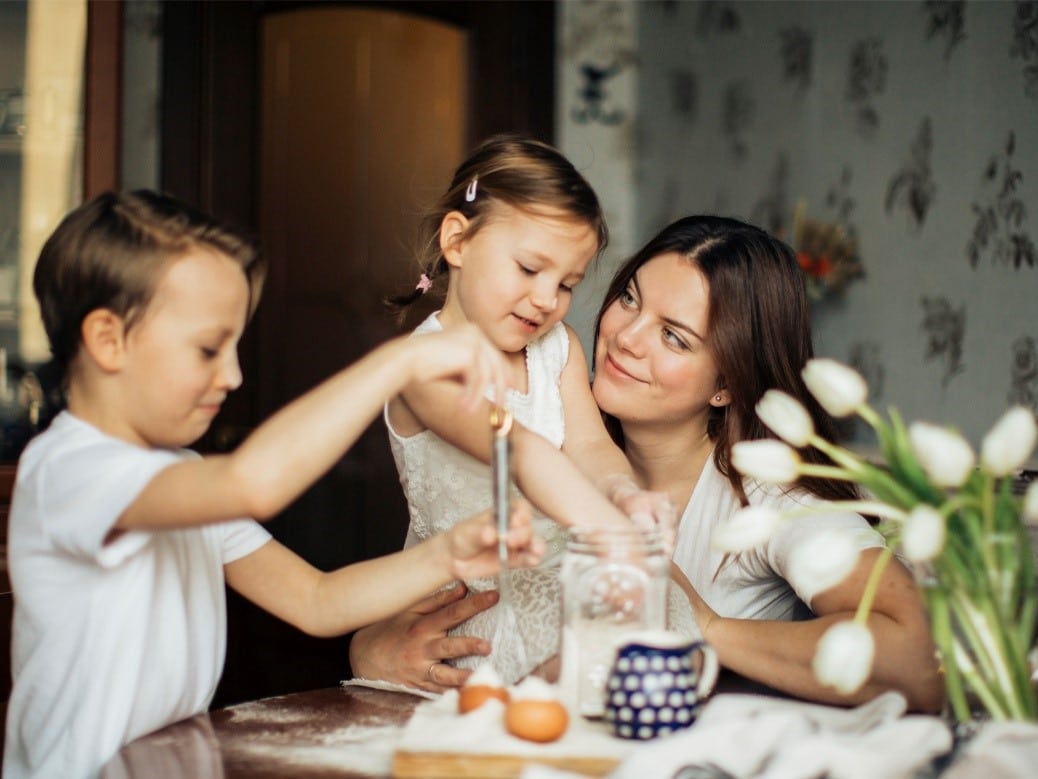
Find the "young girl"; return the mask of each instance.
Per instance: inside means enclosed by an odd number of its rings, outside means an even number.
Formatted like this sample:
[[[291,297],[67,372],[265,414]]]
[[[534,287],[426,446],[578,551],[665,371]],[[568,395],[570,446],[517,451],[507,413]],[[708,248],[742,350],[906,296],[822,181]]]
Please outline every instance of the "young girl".
[[[486,515],[461,522],[450,533],[395,555],[322,573],[278,543],[248,516],[269,519],[337,461],[386,401],[410,382],[455,378],[463,405],[452,410],[464,420],[488,386],[503,387],[501,358],[474,326],[462,327],[431,338],[392,340],[278,412],[230,455],[202,458],[182,448],[203,435],[227,395],[241,384],[236,346],[259,293],[263,273],[252,246],[203,215],[163,196],[143,192],[101,195],[68,215],[44,246],[35,271],[34,286],[55,360],[64,371],[68,407],[25,450],[19,462],[10,518],[9,565],[15,598],[12,660],[14,684],[7,715],[4,776],[92,777],[123,743],[207,708],[220,677],[226,640],[224,583],[305,632],[324,636],[340,634],[397,611],[457,577],[491,575],[497,568],[496,534]],[[517,565],[535,563],[542,548],[522,514],[507,538]]]
[[[423,273],[413,294],[394,301],[403,306],[445,281],[447,294],[441,310],[428,317],[414,332],[424,335],[476,324],[506,358],[509,389],[502,400],[516,420],[512,435],[515,484],[542,514],[534,524],[549,546],[545,562],[538,570],[520,572],[512,578],[519,626],[492,646],[496,668],[510,684],[558,652],[560,602],[556,567],[565,542],[564,526],[628,526],[630,521],[615,503],[630,512],[667,512],[662,496],[643,494],[633,481],[629,464],[607,434],[589,390],[586,360],[576,336],[563,322],[573,291],[608,239],[597,196],[572,165],[551,146],[531,140],[503,135],[486,141],[457,169],[448,190],[422,224]],[[489,462],[491,441],[484,415],[455,420],[448,411],[456,404],[457,389],[446,382],[432,382],[421,388],[409,388],[387,404],[385,418],[411,517],[406,546],[437,535],[474,510],[486,508],[491,496]],[[498,616],[496,608],[457,628],[459,634],[492,638]],[[420,684],[428,690],[448,682],[438,658],[432,658]],[[493,582],[469,582],[471,590],[486,590]],[[469,657],[463,664],[473,668],[478,659]]]

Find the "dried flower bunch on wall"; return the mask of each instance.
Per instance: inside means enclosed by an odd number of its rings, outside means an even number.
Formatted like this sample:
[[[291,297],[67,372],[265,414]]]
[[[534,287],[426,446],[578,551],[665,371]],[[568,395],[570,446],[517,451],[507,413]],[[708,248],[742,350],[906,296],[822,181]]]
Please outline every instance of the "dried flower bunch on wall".
[[[798,263],[804,275],[808,295],[813,300],[820,300],[829,296],[842,294],[849,281],[864,275],[864,269],[858,253],[858,242],[852,231],[839,222],[823,222],[807,216],[805,207],[801,201],[794,212],[792,231],[792,245],[797,255]]]

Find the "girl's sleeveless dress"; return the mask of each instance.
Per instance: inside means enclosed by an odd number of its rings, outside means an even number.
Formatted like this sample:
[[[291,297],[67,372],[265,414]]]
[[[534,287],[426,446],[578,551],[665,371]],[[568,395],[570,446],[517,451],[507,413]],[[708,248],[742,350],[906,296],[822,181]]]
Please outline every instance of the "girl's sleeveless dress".
[[[391,447],[409,509],[410,519],[406,547],[444,531],[459,521],[490,508],[492,501],[491,468],[427,430],[405,438],[394,431],[385,413]],[[495,667],[507,685],[515,682],[559,651],[561,600],[558,572],[566,541],[566,530],[548,517],[534,513],[534,528],[547,545],[545,557],[537,568],[512,570],[511,580],[518,627],[497,640],[493,648]],[[510,389],[504,402],[517,421],[561,449],[565,433],[560,378],[568,357],[569,337],[562,322],[526,347],[528,386],[525,395]],[[499,611],[497,605],[455,628],[451,633],[493,639]],[[443,330],[434,313],[414,331],[415,335]],[[497,588],[494,577],[465,582],[473,592]],[[484,658],[468,657],[454,662],[461,667],[475,668]],[[523,645],[526,663],[520,663],[519,642]]]

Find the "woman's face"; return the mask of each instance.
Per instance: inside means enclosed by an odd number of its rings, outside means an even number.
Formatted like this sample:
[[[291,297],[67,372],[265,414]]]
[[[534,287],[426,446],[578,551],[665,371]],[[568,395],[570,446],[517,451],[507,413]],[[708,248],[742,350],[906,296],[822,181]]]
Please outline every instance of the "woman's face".
[[[697,266],[675,251],[657,256],[640,267],[625,291],[607,308],[601,319],[595,353],[594,397],[600,408],[624,423],[681,423],[702,416],[704,427],[709,405],[726,405],[729,399],[723,390],[718,402],[718,372],[706,339],[709,316],[709,284]]]

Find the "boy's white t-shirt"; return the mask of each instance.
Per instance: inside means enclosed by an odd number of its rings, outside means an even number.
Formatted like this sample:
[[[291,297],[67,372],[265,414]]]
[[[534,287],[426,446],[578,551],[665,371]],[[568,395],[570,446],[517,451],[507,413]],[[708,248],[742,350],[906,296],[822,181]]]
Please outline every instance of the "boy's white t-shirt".
[[[10,517],[8,557],[15,602],[12,649],[13,688],[7,715],[4,776],[13,779],[27,776],[75,778],[92,776],[125,743],[175,721],[207,710],[223,668],[226,640],[226,614],[223,565],[255,551],[270,539],[269,533],[252,520],[238,520],[189,529],[126,532],[110,543],[104,542],[118,517],[160,470],[182,459],[199,456],[191,451],[150,450],[110,437],[65,411],[27,447],[19,461]]]

